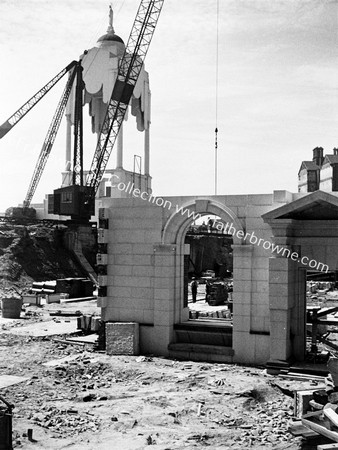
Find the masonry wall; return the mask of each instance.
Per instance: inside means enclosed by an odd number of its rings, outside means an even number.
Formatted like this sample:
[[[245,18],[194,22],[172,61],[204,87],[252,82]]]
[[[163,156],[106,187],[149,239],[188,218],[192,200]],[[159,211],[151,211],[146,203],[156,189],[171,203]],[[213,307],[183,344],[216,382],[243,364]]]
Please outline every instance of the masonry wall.
[[[236,230],[256,237],[253,242],[234,236],[233,256],[234,260],[234,314],[233,337],[234,361],[245,363],[266,363],[270,357],[269,259],[273,257],[270,250],[263,248],[263,242],[271,242],[272,233],[269,225],[263,222],[261,215],[289,201],[290,194],[278,191],[273,195],[213,196],[209,197],[172,197],[162,198],[167,202],[165,207],[137,198],[111,199],[103,201],[101,206],[105,208],[109,222],[107,233],[108,250],[107,267],[107,297],[100,301],[103,320],[121,322],[136,322],[140,324],[140,353],[168,354],[168,344],[174,341],[175,337],[173,326],[188,319],[188,311],[183,306],[183,257],[187,247],[184,243],[185,232],[193,220],[187,215],[177,211],[177,207],[184,206],[192,212],[206,214],[218,214],[224,221],[233,223]]]

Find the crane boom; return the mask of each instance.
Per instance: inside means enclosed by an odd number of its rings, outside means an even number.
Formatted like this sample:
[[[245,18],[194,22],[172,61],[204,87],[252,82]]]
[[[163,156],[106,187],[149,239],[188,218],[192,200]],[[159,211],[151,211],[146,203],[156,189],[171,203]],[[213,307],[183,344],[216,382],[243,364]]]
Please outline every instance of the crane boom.
[[[162,8],[164,0],[141,0],[139,8],[122,58],[119,65],[118,74],[102,125],[90,170],[87,177],[86,184],[90,188],[91,201],[93,201],[103,175],[123,120],[146,55]]]
[[[40,101],[59,80],[78,63],[76,61],[72,61],[51,80],[33,96],[23,105],[6,121],[0,126],[0,139],[8,133],[28,112]]]
[[[23,203],[24,207],[29,207],[39,182],[48,158],[54,143],[69,97],[77,71],[75,67],[79,65],[75,60],[72,64],[73,69],[70,75],[60,99],[56,110],[49,128],[44,141],[32,178],[24,201]]]

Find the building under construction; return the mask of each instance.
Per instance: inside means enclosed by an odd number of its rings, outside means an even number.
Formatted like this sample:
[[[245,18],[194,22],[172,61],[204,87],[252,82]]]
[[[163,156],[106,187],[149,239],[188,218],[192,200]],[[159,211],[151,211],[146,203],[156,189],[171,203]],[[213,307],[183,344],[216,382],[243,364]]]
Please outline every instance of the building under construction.
[[[338,189],[336,167],[338,163],[337,151],[324,157],[322,148],[315,148],[313,161],[303,161],[299,173],[299,193],[278,190],[264,195],[227,195],[158,197],[152,191],[149,167],[150,153],[150,98],[149,75],[142,65],[164,1],[142,2],[127,44],[114,32],[112,9],[110,10],[108,31],[98,39],[97,45],[80,56],[79,61],[70,64],[0,128],[2,137],[41,99],[46,91],[67,74],[68,80],[58,108],[43,146],[23,207],[23,215],[31,205],[31,201],[52,146],[62,115],[66,116],[67,137],[65,164],[61,187],[49,193],[43,203],[36,207],[37,218],[72,222],[84,240],[88,224],[97,223],[98,306],[106,326],[107,343],[111,333],[120,333],[121,339],[136,343],[132,351],[197,360],[259,364],[266,364],[271,368],[286,366],[292,361],[304,361],[308,352],[308,326],[321,325],[324,321],[309,314],[308,301],[309,279],[331,283],[330,290],[335,291],[338,248]],[[124,170],[123,120],[129,105],[138,130],[144,134],[144,156],[136,160],[133,171]],[[82,106],[88,103],[92,130],[99,137],[90,170],[84,170],[83,163]],[[214,314],[207,315],[205,305],[192,307],[190,289],[191,278],[198,278],[201,293]],[[222,290],[228,292],[219,296],[215,304],[206,296]],[[116,158],[113,170],[106,167],[114,147]],[[315,352],[317,336],[310,332],[312,346],[310,351]],[[208,293],[205,288],[207,278],[215,288]]]

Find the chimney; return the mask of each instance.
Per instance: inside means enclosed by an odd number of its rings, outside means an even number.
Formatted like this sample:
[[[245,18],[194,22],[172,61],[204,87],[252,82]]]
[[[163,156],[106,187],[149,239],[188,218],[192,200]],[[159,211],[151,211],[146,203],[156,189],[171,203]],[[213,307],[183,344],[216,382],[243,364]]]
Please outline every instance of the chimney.
[[[323,156],[323,148],[321,147],[315,147],[317,148],[313,149],[313,162],[319,166],[320,167],[321,167],[324,159]]]
[[[333,148],[333,153],[334,155],[338,155],[338,148],[334,147],[336,148]]]

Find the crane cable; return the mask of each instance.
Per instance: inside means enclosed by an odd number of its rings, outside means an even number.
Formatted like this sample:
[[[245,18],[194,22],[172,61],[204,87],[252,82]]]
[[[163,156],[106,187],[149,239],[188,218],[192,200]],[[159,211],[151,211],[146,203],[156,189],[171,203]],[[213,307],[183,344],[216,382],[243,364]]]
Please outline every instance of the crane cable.
[[[217,5],[216,32],[216,84],[215,91],[216,89],[215,96],[215,124],[216,122],[215,131],[215,195],[217,195],[217,161],[218,139],[218,93],[219,63],[218,58],[219,60],[219,0],[217,0]]]

